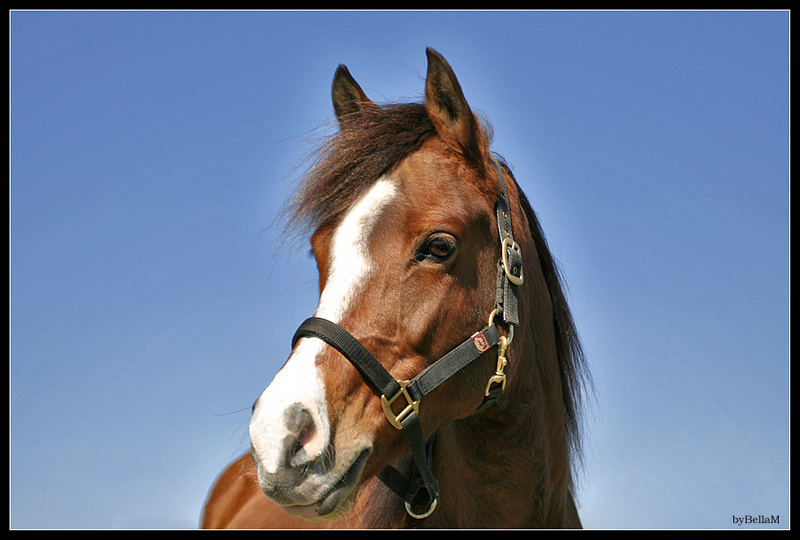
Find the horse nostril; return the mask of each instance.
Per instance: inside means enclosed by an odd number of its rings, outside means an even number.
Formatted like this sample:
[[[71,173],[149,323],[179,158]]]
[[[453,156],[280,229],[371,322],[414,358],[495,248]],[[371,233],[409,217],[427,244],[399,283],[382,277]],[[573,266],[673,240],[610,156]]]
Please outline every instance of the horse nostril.
[[[312,416],[308,409],[301,403],[294,403],[286,408],[283,414],[284,423],[287,430],[295,434],[300,435],[301,433],[308,424],[313,424]]]
[[[284,442],[287,461],[292,467],[299,467],[307,464],[315,459],[321,451],[321,443],[316,424],[310,411],[301,403],[294,403],[284,411],[283,415],[285,426],[289,433]]]

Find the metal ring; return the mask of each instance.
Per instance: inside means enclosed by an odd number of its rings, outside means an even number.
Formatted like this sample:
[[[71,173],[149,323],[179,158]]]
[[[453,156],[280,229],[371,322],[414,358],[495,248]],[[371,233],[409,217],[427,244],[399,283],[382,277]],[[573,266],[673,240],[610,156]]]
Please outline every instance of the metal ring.
[[[408,502],[404,502],[407,513],[412,517],[416,519],[421,519],[425,518],[429,516],[433,513],[436,508],[438,504],[438,497],[434,499],[429,508],[425,513],[421,514],[417,514],[412,511],[411,506]]]
[[[508,334],[509,334],[507,340],[508,340],[507,345],[510,345],[513,340],[514,334],[514,324],[507,324]],[[494,308],[490,314],[488,320],[488,326],[494,325],[494,318],[499,312],[499,308]]]

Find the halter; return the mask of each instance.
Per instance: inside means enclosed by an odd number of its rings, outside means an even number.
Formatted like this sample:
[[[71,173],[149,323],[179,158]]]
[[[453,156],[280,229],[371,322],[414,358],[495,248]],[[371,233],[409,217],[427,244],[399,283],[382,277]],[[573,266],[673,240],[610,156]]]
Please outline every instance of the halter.
[[[406,478],[392,466],[388,466],[377,476],[404,501],[406,510],[411,517],[421,519],[430,516],[436,508],[439,500],[439,486],[432,473],[432,454],[435,436],[425,441],[419,419],[419,404],[422,398],[463,368],[477,359],[494,346],[498,346],[496,370],[487,383],[482,404],[471,414],[477,414],[498,400],[506,386],[506,352],[513,339],[514,327],[519,324],[518,313],[517,287],[523,283],[521,250],[513,238],[510,207],[504,175],[497,161],[493,159],[500,181],[500,192],[495,206],[501,245],[501,256],[498,262],[496,294],[494,308],[489,316],[487,326],[475,333],[410,380],[395,380],[373,355],[355,338],[340,326],[326,319],[315,317],[307,318],[296,331],[292,339],[292,349],[301,337],[315,337],[331,345],[353,364],[372,391],[380,398],[384,414],[391,425],[404,432],[412,453],[414,467],[410,478]],[[422,487],[427,493],[426,510],[421,513],[414,512],[415,500]],[[508,336],[501,335],[494,319],[501,314]],[[399,402],[402,408],[397,414],[393,405]]]

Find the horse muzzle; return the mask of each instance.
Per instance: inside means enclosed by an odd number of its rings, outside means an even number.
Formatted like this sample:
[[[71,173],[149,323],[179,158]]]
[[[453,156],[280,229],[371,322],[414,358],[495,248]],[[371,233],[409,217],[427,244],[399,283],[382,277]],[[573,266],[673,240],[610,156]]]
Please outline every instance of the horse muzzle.
[[[263,492],[273,501],[281,506],[287,513],[311,520],[325,520],[341,515],[353,502],[360,477],[372,449],[364,448],[342,466],[336,466],[323,459],[308,461],[302,454],[302,449],[294,450],[298,445],[286,440],[287,461],[274,471],[268,471],[262,465],[255,451],[251,449],[251,456],[258,472],[258,481]],[[333,454],[334,450],[327,450],[325,454]],[[295,456],[289,456],[293,451]]]
[[[275,402],[268,391],[255,403],[250,429],[251,437],[251,457],[257,471],[259,484],[263,492],[272,500],[284,508],[288,513],[312,520],[335,517],[347,509],[352,501],[365,464],[373,448],[365,444],[337,448],[330,436],[327,413],[306,400],[292,402],[287,406]]]

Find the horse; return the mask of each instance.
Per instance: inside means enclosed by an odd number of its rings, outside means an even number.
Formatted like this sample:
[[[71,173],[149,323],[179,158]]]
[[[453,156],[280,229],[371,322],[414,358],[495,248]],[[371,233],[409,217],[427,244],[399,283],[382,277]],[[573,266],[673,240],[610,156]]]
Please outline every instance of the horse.
[[[575,501],[575,470],[580,461],[582,397],[589,377],[580,342],[563,291],[562,278],[529,202],[503,158],[490,151],[491,127],[472,112],[451,66],[438,52],[428,47],[424,103],[378,104],[370,100],[343,64],[337,68],[331,88],[338,129],[322,146],[290,203],[289,226],[307,231],[319,271],[319,302],[315,312],[295,333],[289,358],[255,402],[249,428],[251,449],[220,473],[207,498],[201,522],[202,528],[582,528]]]

